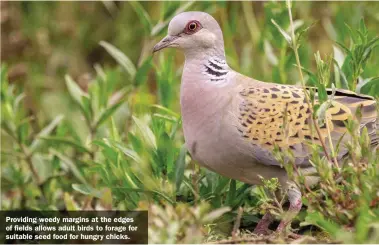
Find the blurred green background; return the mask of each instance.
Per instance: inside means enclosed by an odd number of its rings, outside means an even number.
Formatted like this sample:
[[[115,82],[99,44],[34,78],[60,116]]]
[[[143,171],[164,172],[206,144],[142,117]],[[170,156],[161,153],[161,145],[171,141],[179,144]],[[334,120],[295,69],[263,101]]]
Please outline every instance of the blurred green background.
[[[225,178],[194,165],[182,146],[184,141],[181,129],[179,99],[179,86],[184,57],[176,50],[165,50],[152,57],[151,48],[167,33],[167,24],[177,12],[192,10],[209,12],[218,20],[224,33],[227,61],[232,68],[242,73],[263,81],[290,84],[300,84],[293,53],[287,42],[272,23],[272,18],[286,31],[290,25],[285,2],[268,1],[254,2],[117,2],[110,1],[85,2],[7,2],[1,1],[2,125],[1,146],[2,186],[2,209],[95,209],[99,207],[130,210],[148,208],[150,203],[174,205],[178,214],[160,218],[169,224],[182,221],[189,212],[195,225],[218,217],[203,217],[207,212],[192,210],[192,205],[206,201],[211,204],[203,210],[211,210],[228,206],[234,211],[226,218],[224,230],[231,229],[237,208],[242,205],[253,215],[244,214],[243,225],[247,226],[256,223],[260,208],[260,197],[250,186]],[[316,72],[315,54],[318,50],[323,58],[331,54],[341,67],[346,55],[335,42],[339,42],[350,48],[352,41],[348,26],[356,30],[363,19],[367,27],[369,40],[379,34],[379,2],[294,2],[293,11],[296,29],[301,30],[311,26],[303,35],[299,52],[302,66],[310,71]],[[379,48],[374,50],[361,75],[361,80],[378,76],[379,62]],[[311,75],[306,75],[308,84],[313,85]],[[212,237],[213,231],[208,225],[208,237]],[[184,236],[181,241],[192,242]],[[175,206],[182,202],[189,206]]]
[[[51,104],[56,103],[63,107],[67,96],[64,80],[64,74],[70,74],[85,91],[95,72],[94,65],[99,64],[107,68],[115,69],[115,62],[99,44],[102,39],[112,44],[125,53],[136,66],[140,65],[150,54],[153,44],[166,33],[167,23],[178,8],[183,5],[186,10],[208,11],[219,21],[224,33],[228,61],[233,68],[245,74],[261,80],[285,83],[295,83],[299,81],[293,65],[294,57],[286,48],[286,44],[270,20],[274,19],[282,26],[287,29],[289,22],[284,2],[199,2],[195,3],[177,2],[143,2],[136,4],[125,2],[100,1],[96,2],[1,2],[1,13],[2,41],[1,50],[3,63],[7,64],[9,71],[9,80],[26,88],[28,110],[36,113],[42,110],[41,116],[51,116],[58,112],[56,107]],[[372,36],[378,33],[379,5],[375,2],[299,2],[295,4],[294,18],[300,20],[297,24],[307,26],[314,23],[300,52],[303,66],[312,70],[315,66],[313,54],[318,51],[324,56],[332,54],[335,41],[348,44],[350,38],[345,23],[354,28],[358,27],[359,22],[363,17]],[[178,85],[181,79],[175,79],[174,89],[170,94],[171,99],[161,98],[163,100],[170,100],[169,106],[178,112]],[[365,70],[364,77],[376,76],[378,51],[376,49],[369,66]],[[148,98],[156,97],[157,82],[151,71],[145,85],[149,88]],[[184,57],[180,54],[174,57],[175,72],[180,69]],[[167,59],[172,59],[174,51],[165,51],[162,55]],[[127,77],[122,77],[117,85],[121,87],[127,83]],[[146,12],[137,12],[140,7]]]
[[[149,54],[153,44],[166,33],[166,24],[179,6],[190,5],[186,10],[208,11],[219,21],[223,31],[230,65],[238,71],[261,80],[288,83],[294,83],[298,81],[291,61],[282,61],[283,57],[293,55],[288,50],[282,51],[283,39],[271,22],[272,18],[286,29],[289,22],[284,2],[255,2],[251,3],[233,2],[199,2],[192,4],[184,2],[143,2],[139,4],[147,12],[138,14],[133,4],[126,2],[93,2],[2,2],[1,6],[2,46],[1,44],[2,62],[9,66],[9,80],[27,88],[28,105],[32,111],[52,111],[46,102],[54,103],[65,96],[64,75],[69,73],[84,90],[94,73],[93,65],[98,64],[111,68],[115,67],[115,62],[99,44],[102,39],[117,47],[129,57],[137,67]],[[314,23],[300,53],[303,66],[311,69],[315,69],[313,54],[319,50],[322,56],[332,54],[335,41],[349,44],[349,35],[345,23],[356,29],[362,17],[372,35],[379,33],[378,20],[379,5],[375,2],[299,2],[295,4],[294,18],[303,21],[306,26]],[[378,51],[376,50],[363,77],[376,76]],[[156,86],[154,75],[150,73],[147,83],[154,98]],[[276,62],[284,62],[286,73],[283,78],[277,75]],[[182,55],[176,55],[174,62],[178,70],[183,61]],[[174,86],[173,97],[176,105],[178,85]],[[166,59],[170,59],[174,51],[163,54]],[[123,77],[123,84],[127,83],[127,77]],[[174,83],[179,84],[180,79],[176,79]],[[148,18],[140,17],[147,13]],[[290,60],[294,57],[284,57]],[[122,82],[117,86],[123,86]]]

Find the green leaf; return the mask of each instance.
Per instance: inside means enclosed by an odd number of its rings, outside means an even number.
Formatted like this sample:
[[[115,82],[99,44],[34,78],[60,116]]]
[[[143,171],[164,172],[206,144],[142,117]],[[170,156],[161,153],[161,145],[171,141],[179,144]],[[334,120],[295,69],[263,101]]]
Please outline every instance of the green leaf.
[[[313,72],[308,69],[304,67],[301,67],[302,71],[309,76],[309,80],[307,81],[310,81],[312,86],[316,86],[317,82],[318,84],[317,77]],[[298,66],[296,65],[295,65],[296,67]]]
[[[333,46],[333,59],[336,66],[337,64],[339,68],[340,67],[342,66],[345,59],[345,55],[344,54],[340,48],[334,45]]]
[[[92,120],[91,120],[93,112],[92,104],[91,102],[96,98],[92,97],[91,99],[87,96],[83,96],[82,99],[82,104],[80,108],[82,112],[86,119],[87,123],[87,125],[90,125]],[[91,100],[92,98],[92,101]]]
[[[81,152],[85,152],[91,154],[91,151],[87,148],[79,143],[73,140],[61,137],[49,136],[51,137],[40,137],[40,139],[48,141],[51,143],[54,143],[67,145],[72,147]]]
[[[165,194],[161,192],[153,190],[148,190],[140,188],[136,188],[120,187],[115,187],[111,189],[120,189],[124,190],[128,192],[134,192],[151,193],[156,194],[161,197],[167,201],[171,204],[174,204],[174,201],[169,197]]]
[[[137,152],[142,152],[143,150],[143,146],[142,139],[129,132],[128,135],[128,143],[129,141],[132,146],[132,150],[133,149]]]
[[[50,149],[51,154],[55,155],[56,156],[60,159],[61,159],[63,163],[67,166],[76,178],[83,183],[83,184],[88,185],[87,181],[86,180],[83,176],[81,172],[75,163],[68,157],[57,151],[53,149]]]
[[[111,135],[112,139],[116,141],[120,141],[120,135],[117,128],[115,121],[113,117],[111,117],[111,127],[110,125],[111,131]]]
[[[291,47],[292,45],[292,39],[290,35],[276,23],[274,19],[271,19],[271,21],[279,31],[288,43]]]
[[[135,151],[124,146],[120,143],[112,140],[106,139],[104,140],[108,142],[112,145],[112,146],[116,148],[122,152],[128,157],[129,157],[138,163],[142,163],[142,159],[139,156]]]
[[[152,116],[156,118],[162,119],[169,122],[173,122],[173,123],[177,122],[177,119],[173,117],[168,116],[157,113],[154,113]]]
[[[14,110],[18,110],[21,104],[22,107],[22,104],[21,103],[26,96],[25,93],[22,93],[20,94],[16,97],[14,101],[13,106],[16,109]]]
[[[323,100],[322,103],[321,102],[321,100],[319,100],[321,104],[320,106],[319,107],[316,112],[316,113],[318,120],[318,124],[321,125],[319,126],[324,125],[326,117],[326,112],[331,105],[335,95],[336,90],[334,86],[334,84],[332,84],[332,94],[331,94],[329,99],[328,100],[327,93],[325,87],[324,88],[327,100]],[[319,95],[319,90],[318,93]]]
[[[64,195],[64,201],[66,208],[66,210],[71,211],[76,211],[80,210],[80,208],[78,204],[74,201],[72,197],[69,193],[65,192]]]
[[[369,42],[368,43],[366,46],[367,48],[371,48],[372,49],[377,46],[377,42],[379,42],[379,36],[378,36],[374,38]]]
[[[227,195],[228,197],[227,202],[229,205],[234,202],[234,201],[236,197],[236,181],[232,179],[230,182],[228,195]]]
[[[136,1],[130,1],[129,3],[137,14],[139,18],[141,23],[143,24],[145,32],[148,33],[150,33],[152,29],[152,23],[149,15],[140,3]]]
[[[317,91],[318,95],[318,99],[320,102],[320,103],[324,102],[328,99],[327,92],[326,88],[324,84],[318,83],[317,87],[318,89]]]
[[[337,88],[341,88],[349,90],[349,85],[346,76],[342,70],[340,66],[338,61],[337,60],[333,58],[332,61],[334,64],[335,76],[336,86]]]
[[[157,146],[155,136],[149,126],[138,118],[134,116],[132,116],[132,117],[140,132],[142,136],[145,140],[153,149],[157,149]]]
[[[122,52],[114,46],[105,41],[101,41],[100,44],[101,46],[105,48],[110,55],[117,61],[120,66],[124,68],[127,73],[128,73],[131,79],[132,80],[133,80],[136,74],[136,68],[135,66],[129,58]]]
[[[141,85],[147,80],[148,74],[151,69],[152,65],[152,56],[149,56],[142,64],[138,69],[135,77],[135,81],[134,83],[137,87]]]
[[[82,97],[87,96],[88,96],[79,86],[69,75],[66,75],[65,78],[66,84],[69,92],[71,96],[77,103],[83,107],[83,104]]]
[[[171,115],[178,119],[180,116],[180,115],[169,109],[163,106],[158,104],[155,104],[150,106],[156,108],[160,110],[166,114]]]
[[[59,123],[63,120],[64,116],[62,115],[58,115],[53,121],[38,133],[38,134],[33,141],[30,147],[30,149],[32,152],[36,150],[39,146],[41,143],[41,139],[39,138],[47,136],[59,125]]]
[[[213,192],[218,194],[219,193],[225,192],[226,191],[225,189],[228,184],[230,184],[230,182],[231,180],[227,178],[221,176],[217,176],[218,181],[217,182],[217,186],[215,186],[214,191],[212,190]]]
[[[223,207],[218,209],[217,209],[211,212],[204,216],[203,221],[204,222],[206,223],[211,222],[219,218],[224,214],[230,211],[231,209],[228,207]]]
[[[91,114],[89,98],[88,94],[81,90],[81,89],[75,81],[68,75],[65,76],[66,85],[71,96],[74,100],[79,106],[81,110],[87,121],[88,123],[90,120],[90,114]]]
[[[106,139],[102,139],[104,140],[95,140],[91,142],[91,144],[99,146],[105,148],[111,148],[109,144],[108,145],[108,140]],[[104,142],[105,141],[107,142]]]
[[[305,28],[303,28],[296,34],[296,38],[298,45],[298,47],[301,42],[305,34],[312,28],[316,25],[317,21],[315,22],[312,23],[312,24]],[[296,28],[294,26],[294,28],[296,32]],[[294,24],[295,26],[295,23]]]
[[[123,100],[107,108],[103,111],[101,113],[98,119],[95,124],[95,127],[93,128],[97,128],[103,124],[109,117],[113,115],[113,114],[120,106],[124,104],[125,101]]]
[[[332,221],[328,220],[326,220],[320,213],[316,212],[308,212],[308,214],[306,218],[306,222],[307,222],[310,224],[312,224],[319,227],[319,228],[323,229],[327,232],[331,234],[332,236],[336,236],[339,231],[340,231],[339,227],[340,226]]]
[[[180,150],[180,152],[175,164],[175,178],[176,190],[178,191],[180,188],[181,184],[183,180],[184,175],[184,171],[186,166],[185,158],[187,153],[187,149],[185,145],[186,144],[183,144]]]
[[[358,36],[356,34],[360,33],[359,32],[355,30],[352,30],[352,29],[346,22],[345,25],[349,32],[350,36],[352,39],[353,43],[357,44],[359,43],[358,40]]]
[[[101,193],[93,188],[87,185],[81,184],[72,184],[72,188],[77,191],[85,195],[89,195],[94,196],[98,198],[102,197],[101,196]]]
[[[370,91],[371,87],[375,87],[376,85],[378,88],[379,81],[379,77],[375,77],[371,78],[365,79],[361,82],[359,83],[358,84],[356,88],[356,93],[361,93],[368,94]],[[379,95],[379,90],[378,93],[376,95]],[[374,95],[376,94],[372,94]]]
[[[346,46],[339,42],[336,42],[337,45],[344,51],[345,51],[346,54],[352,56],[352,53],[351,52]]]
[[[30,122],[32,121],[32,118],[29,117],[21,121],[19,125],[17,125],[17,137],[19,142],[23,144],[25,144],[28,136]]]

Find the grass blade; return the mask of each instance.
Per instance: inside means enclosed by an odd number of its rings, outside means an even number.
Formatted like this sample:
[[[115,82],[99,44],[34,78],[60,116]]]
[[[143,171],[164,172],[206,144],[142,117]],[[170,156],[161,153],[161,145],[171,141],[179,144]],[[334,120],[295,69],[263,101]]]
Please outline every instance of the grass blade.
[[[108,53],[117,61],[119,65],[125,69],[125,70],[129,75],[131,79],[132,80],[133,80],[136,74],[136,68],[135,66],[129,58],[122,52],[114,46],[107,42],[103,41],[101,41],[100,44],[103,48],[105,48]]]
[[[72,147],[77,150],[78,150],[81,152],[85,152],[89,154],[91,154],[91,151],[87,148],[79,143],[69,139],[61,137],[49,136],[47,137],[40,137],[40,139],[45,140],[51,143],[55,143],[67,145]]]
[[[180,150],[180,152],[177,160],[175,164],[176,171],[175,172],[176,189],[177,191],[179,190],[184,177],[184,172],[186,165],[185,158],[187,153],[187,149],[185,145],[186,144],[183,144]]]
[[[108,118],[113,115],[113,114],[120,106],[124,104],[124,100],[121,101],[105,109],[100,115],[98,119],[95,124],[95,128],[97,128],[103,124],[104,123],[105,123]]]
[[[60,123],[63,120],[64,116],[62,115],[58,115],[50,124],[40,131],[40,133],[35,138],[32,143],[30,147],[30,149],[32,152],[36,150],[39,146],[41,143],[41,137],[48,136]]]

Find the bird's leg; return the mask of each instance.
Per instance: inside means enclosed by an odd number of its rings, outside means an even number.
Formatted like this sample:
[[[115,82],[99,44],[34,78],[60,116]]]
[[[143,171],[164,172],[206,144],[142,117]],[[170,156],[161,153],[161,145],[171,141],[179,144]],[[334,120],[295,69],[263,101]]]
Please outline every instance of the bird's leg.
[[[290,204],[289,210],[288,211],[280,223],[276,231],[278,232],[282,232],[291,222],[294,217],[298,214],[301,209],[302,205],[301,194],[300,190],[296,187],[292,185],[289,188],[288,192],[288,196]]]
[[[254,230],[254,234],[261,235],[266,235],[269,233],[268,230],[269,225],[271,224],[274,219],[273,215],[268,211],[267,211],[260,221],[258,223]]]

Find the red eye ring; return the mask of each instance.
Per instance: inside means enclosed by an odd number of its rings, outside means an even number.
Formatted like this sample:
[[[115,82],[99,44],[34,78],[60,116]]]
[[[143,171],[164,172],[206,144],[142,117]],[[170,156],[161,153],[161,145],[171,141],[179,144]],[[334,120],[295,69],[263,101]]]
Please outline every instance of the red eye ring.
[[[195,20],[191,20],[193,21],[189,21],[186,26],[184,30],[184,33],[188,34],[192,34],[196,32],[202,28],[201,24],[197,21]]]

